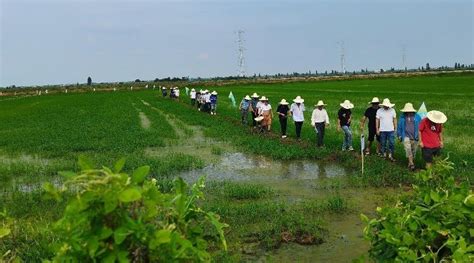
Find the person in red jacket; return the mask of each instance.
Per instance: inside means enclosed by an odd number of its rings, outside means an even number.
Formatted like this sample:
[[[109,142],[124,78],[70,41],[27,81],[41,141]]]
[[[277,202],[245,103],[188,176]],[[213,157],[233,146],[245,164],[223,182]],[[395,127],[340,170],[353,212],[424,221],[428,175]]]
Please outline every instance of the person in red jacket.
[[[433,161],[433,157],[439,155],[441,150],[444,146],[442,133],[443,131],[443,125],[447,120],[445,114],[439,111],[431,111],[427,113],[427,117],[422,120],[419,126],[419,143],[422,150],[422,156],[426,163],[426,167],[427,169],[431,167]]]

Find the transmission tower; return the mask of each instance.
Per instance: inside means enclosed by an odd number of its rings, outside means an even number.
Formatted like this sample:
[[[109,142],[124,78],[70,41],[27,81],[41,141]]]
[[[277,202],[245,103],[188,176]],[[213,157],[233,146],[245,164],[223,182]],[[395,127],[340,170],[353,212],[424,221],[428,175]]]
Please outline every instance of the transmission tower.
[[[403,69],[406,73],[407,72],[406,59],[406,47],[404,44],[402,47],[402,57]]]
[[[346,73],[345,60],[345,54],[344,41],[340,41],[342,42],[339,42],[340,46],[340,52],[341,52],[340,56],[341,70],[342,74],[345,74]]]
[[[240,31],[237,31],[238,40],[237,38],[239,56],[238,57],[238,76],[240,77],[244,77],[245,75],[245,61],[244,52],[245,48],[244,47],[244,43],[243,34],[246,33],[242,30],[238,30]]]

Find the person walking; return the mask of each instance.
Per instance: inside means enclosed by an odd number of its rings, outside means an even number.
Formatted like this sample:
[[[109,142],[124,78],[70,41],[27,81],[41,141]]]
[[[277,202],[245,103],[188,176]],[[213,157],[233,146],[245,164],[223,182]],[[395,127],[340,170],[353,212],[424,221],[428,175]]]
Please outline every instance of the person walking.
[[[257,106],[259,103],[259,95],[256,93],[252,93],[254,94],[250,97],[252,98],[251,103],[251,109],[250,109],[252,114],[253,126],[255,129],[257,126],[257,121],[254,119],[258,117],[258,110]]]
[[[325,129],[329,124],[329,118],[327,112],[325,108],[326,104],[321,100],[319,100],[317,104],[314,106],[317,107],[313,110],[311,120],[311,124],[315,129],[315,131],[317,135],[317,146],[319,147],[323,147],[324,145],[324,141]]]
[[[402,143],[403,143],[407,159],[408,157],[408,167],[411,171],[415,171],[414,157],[415,159],[418,144],[419,136],[419,125],[421,121],[421,116],[416,113],[416,111],[411,103],[406,103],[403,109],[400,110],[402,113],[399,118],[397,130],[397,136]]]
[[[164,85],[161,90],[162,92],[162,96],[165,97],[167,96],[167,89]]]
[[[420,146],[422,149],[422,156],[426,163],[426,169],[431,168],[433,161],[433,157],[441,154],[441,150],[444,146],[443,138],[442,134],[443,130],[443,124],[448,120],[445,114],[439,111],[434,110],[429,112],[428,112],[426,117],[421,122],[419,128]]]
[[[201,89],[197,92],[196,93],[196,104],[198,111],[201,111],[202,100],[202,96],[203,90]]]
[[[287,128],[287,123],[288,117],[290,113],[289,104],[285,99],[282,99],[279,104],[277,108],[277,112],[279,119],[281,131],[281,138],[286,138],[287,136],[286,132]]]
[[[296,136],[297,140],[301,140],[301,132],[304,120],[304,115],[305,107],[303,103],[304,103],[304,99],[303,99],[299,96],[298,96],[292,101],[295,102],[291,104],[290,111],[293,118],[294,124],[295,122]]]
[[[376,153],[380,155],[380,137],[376,132],[376,114],[378,110],[380,107],[379,106],[380,102],[378,97],[374,97],[371,102],[368,103],[372,105],[371,106],[367,108],[361,121],[360,128],[361,134],[364,134],[364,129],[365,123],[368,119],[368,144],[366,148],[365,149],[365,155],[369,155],[372,147],[373,142],[376,140]]]
[[[264,117],[263,118],[261,125],[261,126],[264,131],[270,131],[272,122],[273,114],[271,105],[269,103],[268,99],[264,96],[263,95],[260,99],[260,100],[262,103],[259,108],[259,115]]]
[[[246,95],[242,100],[240,103],[239,108],[241,115],[241,122],[243,125],[247,125],[248,123],[248,113],[250,109],[251,111],[251,99],[249,95]]]
[[[350,126],[351,125],[352,113],[351,109],[355,107],[354,106],[349,100],[345,100],[344,102],[340,104],[341,107],[338,112],[338,123],[337,130],[340,131],[342,130],[344,134],[344,138],[343,142],[342,151],[349,150],[349,151],[353,151],[354,150],[352,144],[352,132]]]
[[[174,92],[174,97],[175,97],[177,101],[179,101],[180,93],[180,91],[178,87],[175,87]]]
[[[217,101],[217,97],[218,93],[215,91],[213,91],[210,95],[210,114],[212,115],[216,115]]]
[[[196,91],[193,87],[190,92],[191,104],[193,106],[195,105],[196,101],[196,94],[197,96]]]
[[[394,152],[395,134],[397,125],[396,112],[393,108],[396,104],[392,104],[388,98],[385,98],[381,104],[382,108],[378,109],[376,115],[376,123],[377,133],[380,137],[381,145],[381,152],[382,156],[388,158],[391,162],[395,161],[393,156]]]

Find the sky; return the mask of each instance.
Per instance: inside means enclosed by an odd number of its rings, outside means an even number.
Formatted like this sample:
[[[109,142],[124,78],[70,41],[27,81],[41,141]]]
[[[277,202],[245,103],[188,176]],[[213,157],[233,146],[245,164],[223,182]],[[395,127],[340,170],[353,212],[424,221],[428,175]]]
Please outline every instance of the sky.
[[[406,66],[413,69],[428,63],[433,67],[445,65],[453,66],[456,61],[465,64],[474,63],[473,0],[437,0],[344,0],[320,1],[282,0],[248,1],[226,0],[215,1],[87,0],[0,0],[0,87],[76,83],[84,83],[89,75],[96,82],[132,81],[136,79],[149,80],[171,76],[208,77],[238,75],[238,65],[237,30],[244,29],[245,69],[247,75],[340,70],[341,42],[344,42],[346,70],[402,68],[402,51],[405,46]]]

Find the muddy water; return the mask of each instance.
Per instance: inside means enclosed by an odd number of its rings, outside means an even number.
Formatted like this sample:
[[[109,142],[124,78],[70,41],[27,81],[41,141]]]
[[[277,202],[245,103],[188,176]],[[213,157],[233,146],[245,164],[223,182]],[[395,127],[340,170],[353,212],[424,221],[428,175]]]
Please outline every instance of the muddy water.
[[[309,160],[280,161],[258,156],[237,152],[226,152],[219,156],[216,161],[201,169],[184,172],[180,175],[190,183],[205,175],[208,181],[231,181],[261,184],[269,186],[278,191],[280,197],[292,202],[323,198],[334,193],[334,189],[325,187],[331,182],[340,182],[344,185],[349,176],[345,168],[333,163],[327,163]],[[367,253],[370,244],[363,238],[363,225],[359,216],[362,213],[372,216],[375,209],[385,197],[394,194],[392,189],[378,189],[366,188],[362,189],[352,188],[346,184],[338,192],[349,203],[349,211],[341,214],[332,213],[322,216],[327,223],[326,227],[330,232],[323,244],[315,246],[306,246],[293,243],[285,244],[278,249],[250,259],[250,261],[265,262],[350,262],[354,259]]]

